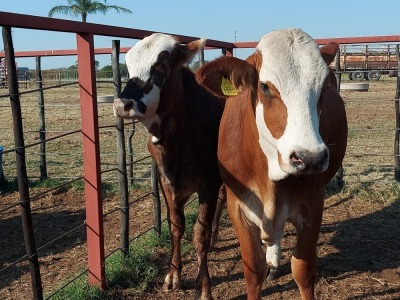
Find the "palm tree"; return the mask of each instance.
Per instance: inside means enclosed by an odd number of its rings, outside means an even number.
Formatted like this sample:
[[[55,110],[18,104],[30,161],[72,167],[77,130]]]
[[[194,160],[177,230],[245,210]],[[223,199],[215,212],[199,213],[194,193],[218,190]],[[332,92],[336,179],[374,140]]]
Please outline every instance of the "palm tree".
[[[59,5],[54,7],[48,12],[48,16],[51,17],[55,14],[59,13],[72,15],[76,17],[81,16],[82,22],[86,22],[87,16],[90,14],[94,14],[100,12],[106,14],[109,10],[114,9],[118,13],[122,12],[125,13],[133,13],[128,9],[123,7],[112,5],[106,5],[107,0],[98,1],[94,0],[67,0],[68,5]]]

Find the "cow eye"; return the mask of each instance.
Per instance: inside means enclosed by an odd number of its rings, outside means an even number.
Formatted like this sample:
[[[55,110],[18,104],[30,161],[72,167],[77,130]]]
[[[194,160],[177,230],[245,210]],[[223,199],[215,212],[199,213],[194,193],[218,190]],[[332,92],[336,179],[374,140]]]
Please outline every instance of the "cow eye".
[[[263,82],[260,82],[260,90],[265,94],[269,96],[270,92],[267,84]]]
[[[162,71],[166,71],[168,68],[168,63],[166,61],[162,61],[159,65],[160,70]]]

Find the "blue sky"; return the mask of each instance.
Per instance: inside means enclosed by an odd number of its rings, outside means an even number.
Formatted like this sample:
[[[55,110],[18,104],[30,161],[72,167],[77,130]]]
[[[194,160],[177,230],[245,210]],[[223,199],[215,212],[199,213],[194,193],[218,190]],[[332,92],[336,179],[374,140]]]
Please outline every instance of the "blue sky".
[[[358,1],[347,1],[343,0],[329,1],[305,0],[263,1],[259,0],[235,1],[210,0],[196,1],[191,0],[149,1],[121,0],[108,0],[106,4],[123,6],[131,10],[133,14],[120,14],[110,11],[107,15],[97,14],[88,16],[87,22],[125,27],[207,38],[225,41],[234,41],[236,32],[236,41],[257,41],[266,33],[275,29],[293,27],[301,28],[315,38],[345,37],[387,35],[400,35],[400,27],[398,23],[398,14],[400,6],[400,0],[388,0],[383,3],[370,0]],[[22,29],[13,29],[14,51],[61,49],[71,49],[76,48],[75,35]],[[49,10],[56,5],[66,5],[68,0],[1,0],[0,11],[10,12],[41,16],[47,16]],[[42,68],[67,67],[73,64],[76,59],[72,57],[44,58],[42,62]],[[112,38],[96,37],[95,42],[95,47],[111,47]],[[24,66],[34,68],[35,62],[33,58],[17,60],[18,66]],[[102,67],[110,63],[110,57],[104,55],[96,57]],[[134,45],[137,41],[124,39],[120,41],[122,47],[129,47]],[[238,50],[235,55],[244,59],[252,50]],[[206,60],[220,55],[220,51],[213,51],[206,54]],[[59,18],[79,21],[81,19],[66,15],[55,15]]]

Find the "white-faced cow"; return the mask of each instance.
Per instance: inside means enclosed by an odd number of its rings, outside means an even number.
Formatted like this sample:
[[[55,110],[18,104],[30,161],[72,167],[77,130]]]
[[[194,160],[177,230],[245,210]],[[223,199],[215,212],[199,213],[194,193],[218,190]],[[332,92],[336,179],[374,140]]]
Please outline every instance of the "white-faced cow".
[[[246,61],[231,57],[222,57],[202,67],[197,74],[197,80],[216,95],[227,98],[220,126],[218,153],[221,174],[227,189],[228,212],[240,243],[248,299],[259,299],[267,268],[277,268],[280,261],[280,241],[283,235],[285,222],[289,221],[296,227],[297,239],[291,263],[293,276],[299,288],[302,299],[314,299],[314,287],[316,275],[316,247],[322,219],[324,186],[332,179],[342,162],[347,144],[347,124],[344,104],[338,93],[335,76],[328,66],[332,61],[338,48],[338,44],[330,43],[320,49],[310,36],[298,29],[274,31],[262,37],[254,53]],[[237,96],[227,97],[221,91],[221,81],[225,76],[237,91]],[[266,263],[259,238],[268,244]]]
[[[222,180],[219,173],[217,158],[218,129],[225,101],[212,95],[196,82],[194,74],[184,66],[206,44],[204,39],[194,41],[186,45],[181,45],[177,38],[166,34],[154,34],[138,42],[125,56],[130,78],[120,97],[114,101],[114,114],[120,117],[136,119],[143,123],[150,134],[148,148],[159,169],[161,186],[168,207],[168,218],[172,240],[170,266],[164,282],[164,289],[179,289],[181,282],[182,261],[181,256],[181,241],[185,228],[184,205],[193,193],[197,193],[199,197],[199,209],[193,235],[193,242],[197,255],[199,266],[196,282],[196,299],[211,299],[210,279],[207,264],[207,256],[211,239],[215,241],[217,233],[215,227],[211,238],[212,225]]]

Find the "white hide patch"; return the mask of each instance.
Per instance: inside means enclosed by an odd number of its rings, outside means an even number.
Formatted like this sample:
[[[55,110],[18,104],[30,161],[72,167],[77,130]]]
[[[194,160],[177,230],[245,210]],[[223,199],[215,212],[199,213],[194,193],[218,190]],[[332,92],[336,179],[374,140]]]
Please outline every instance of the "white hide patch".
[[[150,75],[150,70],[152,66],[157,60],[159,54],[164,51],[171,53],[178,43],[176,39],[169,35],[158,33],[156,33],[151,35],[136,43],[136,45],[129,50],[126,55],[125,59],[130,78],[138,78],[145,82],[149,79]]]
[[[155,33],[148,37],[147,37],[140,41],[128,51],[125,58],[130,78],[138,78],[144,82],[146,82],[150,77],[151,68],[157,61],[159,54],[164,51],[171,53],[178,43],[174,37],[165,34]],[[134,101],[134,108],[130,117],[136,118],[144,124],[149,132],[153,123],[161,124],[161,120],[159,116],[156,112],[159,104],[160,99],[161,87],[154,84],[153,85],[152,89],[140,99],[138,99],[146,105],[146,110],[144,115],[137,108],[137,102]],[[159,141],[159,137],[152,136],[152,142],[155,143]]]
[[[280,180],[297,171],[290,164],[290,154],[294,151],[301,149],[311,152],[317,152],[326,148],[319,134],[319,118],[317,110],[317,104],[323,84],[329,72],[328,67],[322,57],[318,46],[311,37],[299,29],[287,29],[274,31],[263,36],[256,49],[262,53],[262,63],[260,71],[260,82],[270,82],[277,88],[286,107],[288,116],[286,128],[282,136],[275,140],[265,123],[262,107],[257,107],[256,116],[260,142],[261,147],[268,159],[269,165],[269,175],[272,180]],[[281,153],[281,158],[285,166],[283,171],[279,165],[277,153]]]
[[[278,268],[280,266],[281,252],[280,240],[273,245],[267,247],[266,256],[266,261],[268,265],[274,267],[274,268]]]
[[[284,232],[284,226],[289,216],[289,207],[284,203],[279,210],[276,210],[275,203],[269,199],[265,199],[260,202],[261,197],[254,190],[241,196],[242,201],[239,201],[239,206],[246,219],[260,229],[260,239],[269,246],[280,242]],[[285,202],[287,200],[284,196],[281,200]]]
[[[139,100],[145,104],[147,108],[145,114],[145,116],[147,116],[155,114],[157,110],[159,104],[159,100],[161,92],[161,90],[158,86],[154,85],[153,84],[153,88],[151,90],[148,94],[144,94],[142,98]],[[134,103],[135,106],[135,110],[137,113],[136,117],[141,121],[142,121],[140,117],[141,115],[137,108],[137,103]]]

